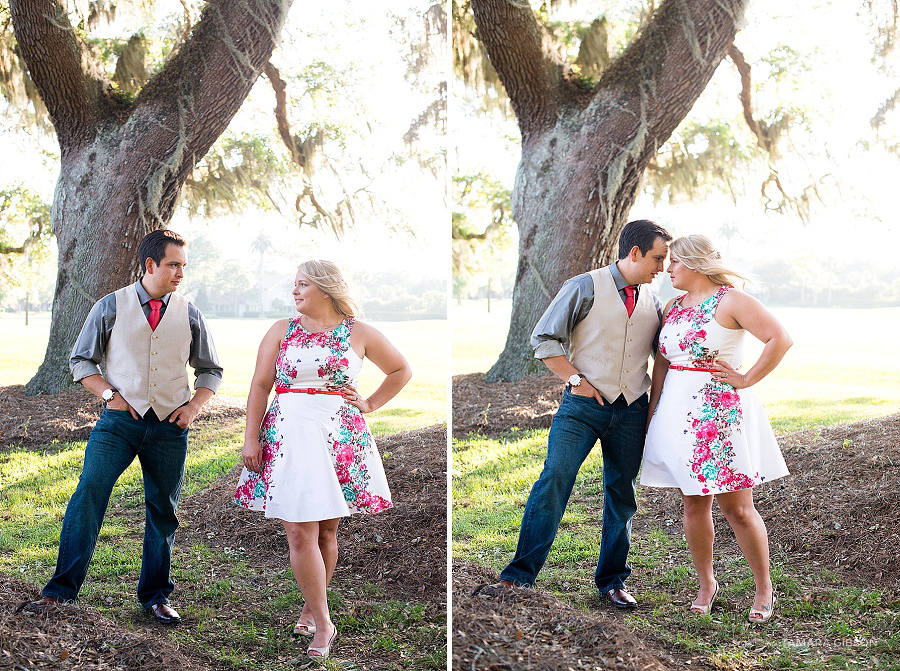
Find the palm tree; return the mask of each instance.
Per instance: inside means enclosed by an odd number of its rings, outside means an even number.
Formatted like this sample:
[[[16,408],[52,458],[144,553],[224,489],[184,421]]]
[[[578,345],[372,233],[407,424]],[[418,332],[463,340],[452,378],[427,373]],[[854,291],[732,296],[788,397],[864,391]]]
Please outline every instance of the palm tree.
[[[265,269],[265,254],[269,251],[275,249],[270,239],[264,232],[260,232],[251,245],[251,251],[259,255],[258,280],[258,286],[260,301],[260,305],[259,318],[265,318],[265,286],[263,281]]]

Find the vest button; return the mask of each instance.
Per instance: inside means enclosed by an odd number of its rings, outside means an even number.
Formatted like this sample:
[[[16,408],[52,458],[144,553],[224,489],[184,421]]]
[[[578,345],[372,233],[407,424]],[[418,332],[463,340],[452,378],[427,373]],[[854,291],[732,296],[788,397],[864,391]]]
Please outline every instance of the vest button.
[[[155,398],[151,398],[150,400],[149,398],[150,403],[154,403],[156,402]]]
[[[155,387],[155,383],[150,383],[149,387],[150,386],[151,387]]]

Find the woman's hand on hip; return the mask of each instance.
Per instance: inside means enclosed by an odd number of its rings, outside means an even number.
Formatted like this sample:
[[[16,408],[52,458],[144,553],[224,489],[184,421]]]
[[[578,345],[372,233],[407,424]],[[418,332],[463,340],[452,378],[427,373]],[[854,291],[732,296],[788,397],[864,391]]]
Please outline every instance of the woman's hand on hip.
[[[726,362],[721,360],[716,360],[712,367],[714,371],[713,376],[718,381],[729,385],[737,389],[746,388],[750,386],[747,382],[744,374],[739,372]]]
[[[260,473],[262,469],[262,449],[257,439],[245,440],[242,452],[242,458],[244,466],[249,470],[256,473]]]
[[[364,414],[373,411],[374,409],[368,399],[362,397],[354,386],[347,384],[342,391],[343,396],[348,403],[358,408]]]

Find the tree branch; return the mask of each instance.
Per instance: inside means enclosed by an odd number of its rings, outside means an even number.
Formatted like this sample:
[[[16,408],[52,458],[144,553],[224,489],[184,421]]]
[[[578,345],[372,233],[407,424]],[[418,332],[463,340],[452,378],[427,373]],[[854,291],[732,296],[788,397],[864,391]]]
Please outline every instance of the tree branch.
[[[900,89],[897,89],[891,97],[886,100],[879,108],[877,113],[870,122],[873,128],[878,129],[884,124],[887,114],[894,109],[900,104]]]
[[[643,32],[610,67],[601,77],[590,104],[584,111],[584,123],[596,135],[610,134],[621,139],[613,147],[601,137],[594,140],[586,127],[583,151],[594,157],[600,170],[598,218],[602,230],[611,231],[615,221],[621,220],[633,202],[643,171],[660,146],[687,115],[706,86],[733,41],[749,0],[666,0],[653,15]]]
[[[265,64],[264,72],[274,91],[276,102],[275,114],[278,133],[291,155],[292,161],[305,168],[301,155],[294,138],[291,133],[289,122],[287,118],[286,85],[277,68],[270,61]]]
[[[43,234],[43,229],[44,225],[42,221],[38,221],[36,229],[32,231],[23,243],[19,246],[11,246],[0,241],[0,254],[23,254],[38,243]]]
[[[528,141],[533,133],[550,127],[555,123],[558,93],[563,81],[563,65],[545,45],[547,38],[542,27],[538,24],[528,0],[472,0],[472,8],[478,29],[477,36],[485,47],[491,62],[505,88],[517,117],[524,143]]]
[[[148,150],[157,158],[147,180],[147,199],[151,210],[169,211],[173,208],[182,184],[198,160],[203,157],[228,125],[258,78],[275,47],[292,0],[211,0],[204,8],[188,39],[138,95],[129,123],[132,129],[142,129]]]
[[[53,122],[62,152],[88,144],[94,137],[97,120],[97,102],[107,82],[90,67],[86,52],[70,24],[64,6],[57,0],[10,0],[10,9],[14,30],[24,61]]]
[[[743,115],[749,128],[757,138],[758,145],[767,153],[771,153],[771,142],[768,136],[755,119],[753,114],[752,101],[751,67],[746,61],[742,53],[733,43],[729,48],[728,54],[740,74],[741,82],[741,89],[740,98],[743,110]]]

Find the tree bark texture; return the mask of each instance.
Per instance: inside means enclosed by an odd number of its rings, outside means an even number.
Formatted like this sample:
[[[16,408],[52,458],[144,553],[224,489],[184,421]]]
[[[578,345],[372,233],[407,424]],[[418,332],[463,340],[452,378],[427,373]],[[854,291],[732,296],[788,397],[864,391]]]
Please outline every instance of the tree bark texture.
[[[48,346],[43,363],[27,387],[27,394],[54,393],[72,384],[68,368],[69,353],[94,300],[138,278],[138,244],[145,234],[165,226],[172,216],[185,179],[234,117],[275,48],[292,0],[210,0],[187,40],[132,101],[119,96],[91,63],[59,0],[11,0],[11,13],[16,37],[28,69],[54,124],[61,151],[61,169],[54,196],[51,221],[59,248],[59,267]]]
[[[651,158],[689,112],[733,42],[749,0],[665,0],[640,35],[589,90],[572,77],[545,46],[540,27],[527,3],[513,3],[508,0],[471,0],[480,38],[510,97],[522,135],[522,154],[512,195],[512,212],[519,229],[519,255],[510,327],[504,352],[488,373],[488,381],[511,380],[547,370],[534,358],[529,342],[530,332],[564,280],[615,260],[617,240],[638,192],[640,179]]]

